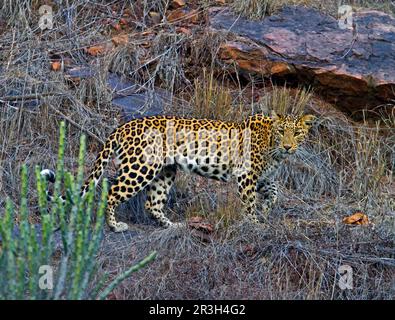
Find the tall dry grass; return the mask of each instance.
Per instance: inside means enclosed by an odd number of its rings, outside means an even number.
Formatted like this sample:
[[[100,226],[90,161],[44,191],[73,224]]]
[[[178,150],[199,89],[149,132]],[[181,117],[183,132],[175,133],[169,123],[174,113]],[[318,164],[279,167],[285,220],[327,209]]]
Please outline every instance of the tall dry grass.
[[[349,5],[353,7],[353,10],[372,9],[382,11],[394,15],[395,13],[395,7],[391,1],[371,0],[341,0],[343,1],[333,0],[324,1],[316,0],[232,0],[231,6],[235,12],[240,14],[250,19],[254,19],[259,20],[265,17],[277,13],[283,6],[295,6],[293,5],[312,7],[335,17],[338,17],[338,8],[342,5]]]

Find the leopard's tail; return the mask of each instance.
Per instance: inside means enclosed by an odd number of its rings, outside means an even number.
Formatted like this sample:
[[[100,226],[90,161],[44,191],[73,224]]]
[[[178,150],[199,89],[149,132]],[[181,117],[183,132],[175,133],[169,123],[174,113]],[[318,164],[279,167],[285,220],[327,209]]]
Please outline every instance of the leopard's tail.
[[[40,172],[40,175],[44,177],[48,182],[55,183],[56,177],[55,172],[49,169],[45,169]],[[47,188],[46,193],[47,199],[48,201],[52,201],[53,200],[53,196],[49,191]],[[59,196],[63,203],[64,201],[64,200],[63,196]]]
[[[94,180],[94,186],[96,187],[100,180],[104,172],[104,170],[110,159],[117,150],[118,146],[117,135],[114,133],[109,136],[102,149],[99,153],[96,159],[92,170],[88,178],[85,182],[81,188],[81,196],[84,197],[89,187],[90,181]],[[48,169],[44,169],[39,173],[49,182],[54,183],[56,179],[56,176],[53,170]],[[46,191],[48,201],[53,201],[53,195],[47,190]],[[63,203],[65,200],[63,196],[60,197]]]

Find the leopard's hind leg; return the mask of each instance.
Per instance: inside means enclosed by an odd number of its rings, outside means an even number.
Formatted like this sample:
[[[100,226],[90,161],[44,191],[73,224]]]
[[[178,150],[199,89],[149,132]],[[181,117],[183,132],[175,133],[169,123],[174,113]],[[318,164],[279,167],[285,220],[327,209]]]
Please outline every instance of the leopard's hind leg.
[[[174,183],[176,175],[176,165],[170,165],[163,168],[163,169],[157,176],[154,180],[147,188],[147,200],[145,204],[145,208],[160,222],[162,226],[168,227],[170,226],[179,225],[172,222],[166,217],[163,209],[167,202],[169,193],[171,188]]]
[[[112,231],[117,232],[122,232],[128,230],[128,225],[122,222],[118,222],[115,217],[115,209],[118,205],[134,196],[152,182],[161,170],[162,168],[157,164],[149,166],[143,163],[142,164],[134,163],[133,165],[127,164],[122,165],[115,183],[111,187],[108,197],[108,205],[106,215],[106,221]]]

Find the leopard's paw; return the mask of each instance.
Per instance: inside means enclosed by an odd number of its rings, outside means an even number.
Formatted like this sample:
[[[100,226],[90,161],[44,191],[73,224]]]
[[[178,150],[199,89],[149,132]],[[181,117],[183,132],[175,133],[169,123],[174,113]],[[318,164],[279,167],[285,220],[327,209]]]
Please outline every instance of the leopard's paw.
[[[111,228],[112,230],[113,231],[117,233],[127,231],[129,227],[128,226],[126,223],[122,222],[117,222],[116,225]]]

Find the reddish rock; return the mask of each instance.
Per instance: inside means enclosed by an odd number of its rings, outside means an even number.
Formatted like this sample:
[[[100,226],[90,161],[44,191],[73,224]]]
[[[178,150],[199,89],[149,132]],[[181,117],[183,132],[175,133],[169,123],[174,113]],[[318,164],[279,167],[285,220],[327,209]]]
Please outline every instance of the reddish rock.
[[[167,19],[169,22],[176,23],[176,22],[189,23],[195,24],[199,22],[200,18],[199,13],[197,10],[193,10],[186,8],[182,7],[177,9],[169,11],[167,15]]]
[[[220,60],[230,65],[236,64],[242,71],[280,78],[296,80],[300,83],[312,85],[330,101],[351,112],[377,106],[395,98],[395,18],[379,11],[368,10],[352,13],[356,28],[340,29],[337,19],[311,8],[290,6],[282,9],[278,14],[267,17],[261,21],[251,21],[234,14],[227,8],[213,8],[209,15],[210,28],[220,31],[229,31],[228,40],[222,44],[219,53]]]

